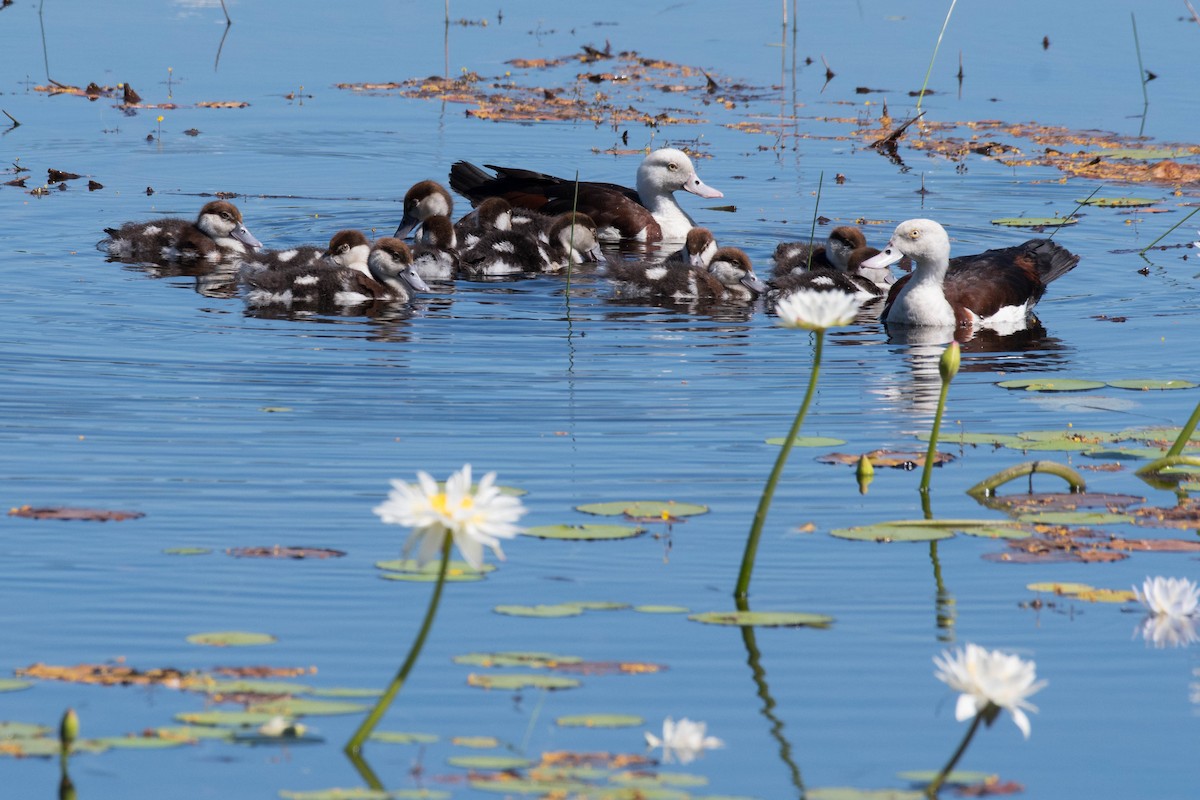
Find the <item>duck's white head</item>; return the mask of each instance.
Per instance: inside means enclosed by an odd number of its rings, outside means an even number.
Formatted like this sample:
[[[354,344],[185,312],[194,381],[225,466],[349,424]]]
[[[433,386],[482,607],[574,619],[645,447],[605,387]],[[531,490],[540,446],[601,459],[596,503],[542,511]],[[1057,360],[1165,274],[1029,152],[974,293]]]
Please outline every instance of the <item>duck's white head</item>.
[[[899,261],[905,256],[912,258],[918,270],[924,269],[945,271],[949,263],[950,245],[948,236],[944,228],[937,222],[927,219],[910,219],[898,225],[886,247],[877,255],[861,263],[860,270],[884,267]]]
[[[239,209],[233,204],[223,200],[208,202],[201,210],[197,219],[196,226],[205,234],[219,243],[234,241],[252,250],[263,247],[261,242],[254,237],[245,226]]]
[[[664,148],[652,152],[643,161],[639,167],[637,175],[637,191],[646,207],[652,207],[652,198],[670,194],[677,190],[681,189],[705,198],[722,198],[724,193],[710,187],[701,181],[690,158],[683,151],[672,148]]]
[[[418,291],[427,292],[431,290],[414,268],[413,255],[406,243],[396,237],[383,237],[375,242],[371,249],[368,261],[370,274],[379,282],[388,286],[405,299],[410,299]]]
[[[363,232],[356,230],[343,230],[334,235],[330,240],[329,247],[324,255],[327,260],[340,267],[355,269],[367,275],[368,271],[368,259],[371,248],[370,244]]]

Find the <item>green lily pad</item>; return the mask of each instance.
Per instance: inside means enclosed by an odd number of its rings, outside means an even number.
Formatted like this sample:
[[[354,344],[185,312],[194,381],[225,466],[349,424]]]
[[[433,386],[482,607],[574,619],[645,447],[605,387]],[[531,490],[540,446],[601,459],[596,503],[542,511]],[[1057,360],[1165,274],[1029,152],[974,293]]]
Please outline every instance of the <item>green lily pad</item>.
[[[1020,440],[1015,444],[1005,446],[1011,449],[1034,452],[1085,452],[1095,450],[1101,446],[1099,443],[1063,437],[1057,439],[1035,440]]]
[[[991,224],[1014,227],[1041,227],[1062,226],[1076,224],[1078,220],[1072,217],[1016,217],[1012,218],[1000,218],[991,220]]]
[[[1092,197],[1094,198],[1082,199],[1075,201],[1080,204],[1099,207],[1135,207],[1150,206],[1159,201],[1157,200],[1148,198],[1128,197]]]
[[[1062,596],[1071,597],[1090,602],[1124,603],[1136,601],[1136,594],[1130,590],[1117,590],[1097,588],[1087,584],[1064,582],[1057,583],[1049,582],[1028,584],[1027,589],[1038,592],[1047,592]]]
[[[526,768],[532,766],[533,762],[525,758],[514,756],[484,755],[473,755],[469,756],[452,756],[447,759],[448,765],[477,770],[510,770]]]
[[[384,572],[379,577],[388,580],[415,582],[436,582],[440,571],[440,560],[431,561],[422,566],[416,559],[396,559],[377,562],[375,566]],[[484,563],[478,570],[462,560],[451,560],[447,566],[446,582],[468,582],[482,580],[486,574],[496,570],[495,564]]]
[[[954,770],[947,775],[944,785],[968,786],[986,783],[998,779],[998,774],[979,771]],[[924,786],[933,781],[941,772],[936,770],[914,770],[897,773],[898,778]]]
[[[735,611],[705,612],[689,615],[688,619],[705,624],[739,626],[770,627],[807,627],[828,628],[835,618],[825,615],[803,612]]]
[[[8,740],[5,747],[0,750],[0,757],[57,757],[61,755],[61,743],[57,737],[39,737],[35,738],[21,738]],[[108,748],[97,740],[77,740],[69,750],[73,753],[100,753]]]
[[[437,573],[385,571],[379,573],[378,577],[384,580],[407,582],[430,583],[436,582],[438,578]],[[475,582],[485,580],[486,574],[481,572],[454,572],[448,571],[445,578],[446,583],[459,582]]]
[[[939,436],[939,444],[947,445],[958,444],[983,445],[1011,445],[1020,441],[1017,436],[1008,434],[961,432],[950,432],[943,430]],[[932,431],[925,430],[916,434],[916,438],[922,441],[928,442]]]
[[[264,712],[250,711],[206,711],[204,712],[180,712],[175,715],[175,719],[189,725],[227,727],[239,728],[246,727],[258,727],[272,720],[277,714]]]
[[[561,727],[614,728],[634,727],[645,724],[645,720],[642,716],[623,714],[582,714],[557,717],[554,722]]]
[[[1183,148],[1176,148],[1149,147],[1145,148],[1121,148],[1103,149],[1095,151],[1096,155],[1113,159],[1158,160],[1176,158],[1189,155],[1190,150]]]
[[[586,611],[590,610],[594,611],[625,610],[630,607],[628,603],[613,601],[572,601],[561,605],[568,606],[574,606]]]
[[[285,413],[294,410],[290,407],[276,406],[266,406],[259,409],[261,412],[268,413]]]
[[[630,772],[626,771],[612,775],[611,782],[620,786],[648,791],[652,791],[661,787],[689,787],[694,788],[708,785],[709,781],[706,776],[697,774],[674,772],[657,772],[653,774],[642,772]]]
[[[997,386],[1007,389],[1040,392],[1072,392],[1092,390],[1106,386],[1105,382],[1065,378],[1039,378],[1037,379],[1014,379],[997,382]]]
[[[376,790],[363,787],[335,788],[307,791],[294,791],[282,790],[278,793],[283,800],[448,800],[453,796],[450,792],[430,789]]]
[[[687,613],[691,610],[687,607],[671,605],[637,605],[632,608],[634,612],[653,614],[674,614]]]
[[[369,736],[369,740],[392,744],[429,744],[437,742],[439,738],[436,734],[390,731],[376,731]]]
[[[523,530],[523,535],[539,538],[548,539],[587,541],[624,539],[633,538],[646,532],[645,528],[631,526],[592,524],[575,525],[559,524],[560,525],[537,526]]]
[[[155,736],[125,736],[121,737],[106,737],[93,740],[107,748],[138,749],[163,749],[177,747],[188,744],[187,740],[172,738],[162,738]]]
[[[186,741],[206,739],[231,740],[235,732],[227,728],[207,726],[184,725],[158,728],[154,733],[161,738],[186,740]]]
[[[556,618],[582,615],[584,609],[576,604],[552,604],[530,605],[507,604],[495,606],[492,610],[496,613],[513,616],[548,618]]]
[[[488,689],[516,691],[529,688],[552,690],[559,690],[575,688],[581,685],[579,680],[562,676],[531,674],[488,674],[484,675],[472,673],[467,679],[468,685]]]
[[[452,657],[455,663],[486,667],[505,667],[518,666],[534,668],[543,668],[560,664],[573,664],[582,663],[583,659],[576,656],[559,655],[546,652],[535,652],[502,651],[489,653],[477,652]]]
[[[1027,585],[1027,589],[1037,592],[1045,592],[1064,595],[1071,595],[1091,590],[1095,588],[1088,584],[1073,582],[1035,582]]]
[[[708,513],[707,506],[669,501],[616,501],[579,505],[576,510],[585,513],[602,516],[628,516],[638,518],[659,518],[684,517]]]
[[[209,694],[246,694],[283,695],[306,694],[312,691],[313,687],[281,681],[255,680],[223,680],[210,682],[196,687],[199,691]]]
[[[252,706],[249,710],[253,712],[266,713],[275,716],[295,717],[316,715],[327,716],[359,713],[366,710],[369,706],[357,703],[308,699],[301,699],[291,698]]]
[[[1115,388],[1135,390],[1171,390],[1196,388],[1197,384],[1184,380],[1158,380],[1146,379],[1144,380],[1125,380],[1107,381],[1108,385]]]
[[[1182,427],[1157,427],[1155,428],[1134,428],[1123,430],[1117,434],[1119,439],[1128,439],[1144,441],[1162,441],[1174,443],[1182,433]],[[1197,428],[1192,434],[1189,441],[1200,442],[1200,428]]]
[[[1117,441],[1121,438],[1119,434],[1108,431],[1096,430],[1081,430],[1069,428],[1065,429],[1037,430],[1019,432],[1018,437],[1023,440],[1048,441],[1062,439],[1071,439],[1087,441],[1096,443]]]
[[[831,530],[830,535],[843,539],[883,543],[894,542],[925,542],[952,538],[954,534],[951,530],[938,526],[901,526],[887,523]]]
[[[1133,522],[1135,518],[1127,515],[1101,512],[1078,512],[1050,512],[1022,515],[1018,519],[1022,522],[1031,524],[1054,525],[1101,525]]]
[[[189,635],[187,639],[188,643],[210,646],[223,647],[246,646],[255,646],[275,643],[277,639],[273,635],[260,633],[237,631],[227,631],[223,632],[208,632]]]
[[[793,447],[820,447],[839,446],[846,443],[845,440],[829,437],[806,436],[793,438]],[[765,440],[765,443],[769,445],[781,446],[786,442],[786,437],[773,437]]]
[[[23,690],[32,687],[33,684],[31,682],[18,679],[6,679],[0,679],[0,692],[7,692]]]
[[[572,797],[578,796],[585,797],[608,796],[607,794],[595,795],[597,788],[594,784],[571,780],[541,780],[530,778],[512,778],[506,775],[503,780],[475,778],[470,780],[469,784],[472,789],[515,795],[519,794],[530,795]]]
[[[925,796],[922,791],[894,789],[864,789],[852,787],[816,787],[805,790],[805,800],[924,800]]]
[[[990,527],[976,527],[966,528],[956,531],[965,535],[983,538],[1015,540],[1029,538],[1033,535],[1030,531],[1015,527],[998,526]]]
[[[492,736],[457,736],[452,739],[451,743],[456,746],[478,749],[492,749],[500,746],[500,740]]]
[[[315,688],[310,692],[314,696],[325,697],[348,698],[362,698],[377,697],[383,694],[383,690],[370,688],[342,687],[329,687],[325,688]]]
[[[0,741],[15,739],[34,738],[48,735],[51,731],[50,727],[36,724],[13,721],[0,722]]]
[[[212,553],[212,548],[196,547],[178,547],[176,548],[169,548],[162,551],[164,554],[171,555],[192,556],[199,555],[206,555]]]
[[[1161,448],[1145,447],[1141,448],[1129,447],[1119,447],[1121,448],[1103,449],[1094,448],[1083,452],[1086,457],[1107,460],[1152,460],[1160,458],[1166,454],[1167,448]],[[1185,451],[1186,455],[1196,451]]]

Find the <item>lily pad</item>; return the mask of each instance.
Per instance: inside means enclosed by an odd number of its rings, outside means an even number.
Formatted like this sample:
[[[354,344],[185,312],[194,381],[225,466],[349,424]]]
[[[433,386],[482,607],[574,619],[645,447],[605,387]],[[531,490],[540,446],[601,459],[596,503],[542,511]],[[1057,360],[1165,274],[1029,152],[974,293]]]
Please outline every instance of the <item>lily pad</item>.
[[[516,756],[478,755],[470,756],[454,756],[447,759],[448,765],[477,770],[512,770],[526,768],[532,766],[533,762],[528,759]]]
[[[944,785],[951,785],[964,786],[981,784],[997,780],[998,774],[979,771],[954,770],[947,775]],[[898,778],[924,786],[933,781],[941,772],[936,770],[914,770],[897,773]]]
[[[437,742],[439,737],[435,734],[392,731],[376,731],[370,735],[369,740],[392,744],[429,744]]]
[[[614,610],[624,610],[630,608],[629,604],[616,601],[575,601],[562,604],[563,606],[575,606],[583,610],[603,611]]]
[[[961,432],[950,432],[943,430],[939,436],[939,444],[947,445],[958,444],[983,445],[1012,445],[1021,441],[1017,436],[1008,434]],[[932,431],[924,430],[915,435],[919,440],[928,442]]]
[[[903,526],[884,523],[880,524],[830,530],[830,535],[843,539],[883,543],[898,542],[925,542],[952,538],[954,534],[951,530],[937,526]]]
[[[924,800],[925,796],[922,791],[894,789],[864,789],[852,787],[814,787],[806,790],[805,795],[806,800]]]
[[[822,447],[839,446],[846,443],[845,440],[830,437],[806,436],[804,437],[796,437],[793,441],[793,447]],[[765,440],[765,443],[769,445],[781,446],[786,442],[786,437],[773,437]]]
[[[467,679],[467,685],[488,689],[515,691],[531,688],[535,689],[558,690],[576,688],[582,684],[579,680],[562,676],[531,674],[481,674],[471,673]]]
[[[201,555],[206,555],[213,552],[211,548],[197,547],[178,547],[165,549],[161,552],[168,555],[192,556]]]
[[[1003,226],[1018,227],[1052,227],[1076,224],[1078,220],[1072,217],[1013,217],[992,219],[991,224]]]
[[[555,723],[561,727],[612,728],[619,728],[641,726],[646,722],[642,716],[623,714],[582,714],[557,717]]]
[[[311,692],[312,696],[347,698],[358,698],[379,697],[383,692],[383,690],[371,688],[349,687],[328,687],[326,688],[314,688]]]
[[[313,687],[281,681],[253,680],[224,680],[200,684],[195,687],[199,691],[210,694],[242,694],[285,695],[306,694],[312,691]]]
[[[575,525],[559,524],[561,525],[537,526],[522,531],[523,535],[539,538],[548,539],[587,541],[626,539],[636,537],[646,532],[645,528],[630,526],[594,524]]]
[[[981,538],[1002,539],[1024,539],[1032,536],[1032,532],[1016,527],[994,526],[992,527],[977,527],[967,528],[957,531],[962,534]]]
[[[638,518],[658,518],[685,517],[707,513],[709,509],[706,506],[672,501],[617,501],[579,505],[576,510],[584,513],[602,516],[626,516]]]
[[[363,704],[340,701],[327,701],[323,700],[291,698],[263,704],[257,704],[248,709],[253,712],[267,713],[273,716],[297,717],[318,715],[323,716],[330,716],[359,713],[369,708]]]
[[[187,641],[193,644],[220,647],[255,646],[275,643],[277,640],[275,636],[269,634],[239,631],[226,631],[222,632],[208,632],[189,635]]]
[[[245,711],[207,711],[203,712],[180,712],[175,715],[176,720],[191,725],[225,727],[258,727],[272,720],[277,714],[265,712]]]
[[[7,692],[23,690],[32,687],[32,683],[27,681],[16,679],[0,679],[0,692]]]
[[[530,652],[504,651],[488,653],[478,652],[456,656],[452,659],[455,663],[486,667],[503,667],[518,666],[534,668],[544,668],[560,664],[580,663],[584,660],[577,656],[559,655],[547,652]]]
[[[209,726],[189,725],[157,728],[154,733],[161,738],[189,741],[208,739],[231,740],[235,732],[227,728]]]
[[[580,797],[595,796],[596,785],[572,780],[540,780],[532,778],[513,778],[504,774],[501,779],[473,776],[469,783],[471,789],[502,793],[506,795],[535,795],[542,796]]]
[[[998,382],[996,385],[1002,388],[1013,390],[1021,390],[1037,392],[1069,392],[1088,391],[1106,386],[1105,382],[1065,378],[1040,378],[1038,379],[1014,379]]]
[[[1124,430],[1118,433],[1119,439],[1129,439],[1143,441],[1158,441],[1174,443],[1182,433],[1182,427],[1159,427],[1157,428],[1133,428]],[[1200,428],[1197,428],[1192,434],[1189,441],[1200,442]]]
[[[835,618],[825,615],[802,612],[768,611],[735,611],[706,612],[689,615],[688,619],[705,624],[739,626],[770,627],[807,627],[828,628]]]
[[[638,605],[633,607],[633,611],[641,613],[656,614],[672,614],[687,613],[691,610],[687,607],[671,605]]]
[[[1039,592],[1051,592],[1057,595],[1071,597],[1090,602],[1124,603],[1136,600],[1136,594],[1130,590],[1123,590],[1101,589],[1086,584],[1065,582],[1061,583],[1043,582],[1027,585],[1028,589]]]
[[[496,613],[513,616],[528,617],[553,618],[576,616],[582,615],[584,609],[576,604],[551,604],[529,605],[508,604],[495,606],[492,610]]]
[[[440,561],[431,561],[422,566],[416,559],[395,559],[375,563],[376,567],[384,571],[379,577],[388,580],[419,582],[436,582],[440,569]],[[495,564],[486,563],[476,570],[467,561],[451,560],[447,566],[446,582],[468,582],[482,580],[486,574],[496,570]]]
[[[1145,148],[1121,148],[1103,149],[1095,151],[1096,155],[1112,159],[1157,160],[1177,158],[1188,155],[1190,150],[1183,148],[1161,148],[1149,147]]]
[[[452,739],[451,743],[456,746],[479,749],[490,749],[500,747],[500,740],[495,737],[489,736],[457,736]]]
[[[175,738],[152,736],[126,736],[122,737],[107,737],[93,740],[107,748],[138,749],[163,749],[177,747],[189,744],[186,740]]]
[[[5,721],[0,723],[0,741],[15,739],[34,738],[48,735],[51,731],[50,727],[36,724],[16,721]]]
[[[669,772],[661,771],[654,773],[624,771],[614,774],[611,778],[611,782],[619,786],[641,790],[645,792],[651,792],[662,787],[676,787],[695,788],[708,785],[709,781],[706,776],[691,773]],[[638,797],[655,797],[660,796],[648,794],[644,795],[639,792]]]
[[[1163,380],[1145,379],[1143,380],[1124,380],[1108,381],[1108,385],[1115,388],[1135,390],[1171,390],[1196,388],[1197,384],[1184,380]]]
[[[1133,197],[1092,197],[1094,198],[1082,199],[1075,201],[1080,204],[1099,207],[1116,207],[1121,208],[1132,207],[1150,206],[1159,201],[1154,199]]]
[[[307,791],[294,791],[282,790],[278,793],[283,800],[448,800],[453,796],[450,792],[430,789],[378,790],[361,787],[353,788],[335,788]]]
[[[1065,429],[1035,430],[1021,432],[1017,435],[1021,440],[1040,441],[1051,441],[1063,439],[1094,443],[1104,443],[1117,441],[1121,438],[1119,434],[1108,431],[1094,430],[1081,430],[1069,428]]]
[[[1126,515],[1101,512],[1075,511],[1077,512],[1049,512],[1021,515],[1018,520],[1026,523],[1040,525],[1101,525],[1133,522],[1134,518]]]

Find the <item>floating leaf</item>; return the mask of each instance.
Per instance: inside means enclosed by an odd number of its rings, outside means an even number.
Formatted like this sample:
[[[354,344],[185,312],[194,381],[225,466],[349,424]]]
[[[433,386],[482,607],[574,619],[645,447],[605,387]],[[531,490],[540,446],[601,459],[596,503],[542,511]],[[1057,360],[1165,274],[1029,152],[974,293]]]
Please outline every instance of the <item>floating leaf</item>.
[[[13,721],[2,721],[0,725],[0,741],[12,739],[34,738],[48,735],[51,731],[50,727],[36,724]]]
[[[357,703],[308,699],[290,698],[286,699],[252,706],[249,710],[253,712],[270,714],[274,716],[294,717],[319,715],[324,716],[329,716],[358,713],[367,710],[367,706]]]
[[[192,741],[206,739],[215,739],[232,740],[234,731],[221,727],[187,725],[183,726],[165,727],[156,729],[154,734],[165,739],[177,739],[185,741]]]
[[[102,522],[138,519],[146,515],[141,512],[101,510],[97,509],[61,507],[33,507],[26,505],[10,509],[9,515],[31,519],[73,521],[97,521]]]
[[[760,611],[714,611],[689,615],[687,619],[706,624],[738,626],[771,627],[808,627],[827,628],[835,620],[831,616],[804,612]]]
[[[270,546],[239,547],[226,549],[226,554],[236,557],[247,558],[306,559],[322,559],[346,556],[346,552],[330,548],[321,548],[298,546],[287,546],[274,545]]]
[[[1083,454],[1089,458],[1123,460],[1152,460],[1162,457],[1166,452],[1166,448],[1145,447],[1141,448],[1127,447],[1100,449],[1096,448],[1084,451]],[[1185,454],[1195,451],[1188,450]]]
[[[18,691],[32,687],[33,683],[24,680],[0,678],[0,692],[5,692]],[[0,733],[0,738],[2,738],[2,733]]]
[[[1063,378],[1042,378],[1038,379],[1015,379],[998,382],[997,386],[1007,389],[1018,389],[1037,392],[1069,392],[1086,391],[1104,387],[1105,382]]]
[[[1135,518],[1122,514],[1099,512],[1075,511],[1077,512],[1047,512],[1023,515],[1018,518],[1022,522],[1040,525],[1100,525],[1133,522]]]
[[[1107,431],[1069,429],[1024,431],[1017,435],[1021,440],[1040,441],[1053,441],[1061,439],[1092,443],[1103,443],[1116,441],[1120,440],[1120,435]]]
[[[817,457],[817,462],[853,465],[857,465],[864,454],[873,467],[882,467],[897,468],[911,471],[923,466],[927,455],[925,451],[908,451],[876,450],[863,454],[831,453]],[[935,464],[939,465],[950,462],[955,460],[955,455],[939,452],[935,456]]]
[[[185,740],[176,738],[164,738],[156,736],[126,736],[122,737],[106,737],[92,740],[106,748],[142,749],[162,749],[182,746],[189,743]]]
[[[596,786],[584,782],[568,780],[540,780],[532,778],[513,778],[506,774],[501,774],[499,778],[490,778],[483,775],[472,775],[469,784],[472,789],[502,793],[506,795],[514,795],[523,794],[528,795],[569,797],[578,796],[584,797],[595,796]]]
[[[403,732],[391,731],[376,731],[369,736],[370,740],[393,744],[431,744],[437,742],[439,738],[436,734]]]
[[[199,555],[206,555],[212,552],[212,548],[194,547],[178,547],[165,549],[161,552],[168,555],[192,556]]]
[[[981,538],[1004,539],[1024,539],[1033,536],[1031,532],[1020,528],[1000,526],[995,526],[991,527],[976,527],[966,528],[956,531],[962,534]]]
[[[806,436],[793,438],[793,447],[823,447],[838,446],[846,443],[845,440],[829,437]],[[766,439],[765,443],[769,445],[781,446],[786,442],[786,437],[776,437]]]
[[[202,692],[210,694],[242,694],[283,695],[306,694],[312,691],[313,687],[281,681],[253,680],[215,680],[202,684],[198,684],[195,688]]]
[[[431,561],[421,567],[416,559],[398,559],[378,562],[374,566],[385,571],[379,577],[389,580],[420,582],[437,582],[440,566],[440,561]],[[495,564],[485,563],[477,570],[465,561],[451,560],[447,567],[446,582],[466,582],[482,580],[486,574],[496,570]]]
[[[1176,441],[1182,432],[1182,428],[1176,427],[1158,427],[1156,428],[1130,429],[1123,430],[1117,434],[1119,439],[1128,439],[1172,443]],[[1197,428],[1190,437],[1190,441],[1200,442],[1200,428]]]
[[[956,444],[985,445],[1012,445],[1021,441],[1017,436],[1008,434],[961,432],[952,432],[942,431],[939,437],[939,444],[947,445]],[[915,437],[922,441],[929,441],[931,432],[927,430],[919,432]]]
[[[660,771],[655,773],[622,771],[615,774],[611,777],[611,782],[624,787],[638,789],[649,792],[665,786],[678,787],[699,787],[708,785],[709,781],[706,776],[691,773],[665,772]],[[639,796],[658,797],[658,794],[648,795],[642,795],[639,791]]]
[[[629,604],[615,601],[574,601],[562,604],[563,606],[574,606],[586,611],[589,610],[601,611],[614,610],[624,610],[630,608]]]
[[[1148,198],[1128,197],[1094,197],[1092,198],[1076,200],[1077,203],[1085,205],[1100,207],[1132,207],[1151,206],[1158,200]]]
[[[567,656],[544,652],[528,652],[506,651],[490,653],[472,653],[456,656],[452,659],[455,663],[486,667],[498,667],[521,666],[535,668],[544,668],[567,663],[580,663],[583,659],[577,656]]]
[[[496,613],[514,616],[549,618],[576,616],[581,615],[585,609],[576,604],[565,604],[521,605],[509,604],[495,606],[492,610]]]
[[[991,224],[1004,226],[1019,227],[1055,227],[1076,224],[1078,220],[1072,217],[1054,217],[1050,218],[1040,217],[1022,217],[1020,218],[1000,218],[991,220]]]
[[[1135,593],[1130,590],[1099,589],[1088,584],[1076,583],[1057,583],[1043,582],[1027,585],[1028,590],[1042,592],[1051,592],[1060,596],[1072,597],[1089,602],[1098,602],[1121,603],[1130,602],[1136,599]]]
[[[640,613],[657,614],[672,614],[687,613],[691,610],[687,607],[670,605],[636,605],[632,610]]]
[[[448,800],[453,796],[450,792],[430,789],[376,790],[363,787],[354,788],[335,788],[307,791],[294,791],[282,790],[278,793],[283,800]]]
[[[947,775],[944,781],[944,785],[965,786],[989,783],[998,780],[998,774],[978,771],[954,770]],[[919,770],[897,772],[897,777],[923,786],[931,782],[939,775],[941,771],[931,770],[927,771]]]
[[[314,696],[348,698],[352,697],[356,698],[377,697],[383,693],[383,690],[370,688],[340,687],[330,687],[326,688],[314,688],[311,692]]]
[[[277,715],[273,713],[248,711],[207,711],[203,712],[180,712],[175,715],[176,720],[191,725],[227,727],[258,727],[270,721]]]
[[[1026,588],[1032,591],[1039,592],[1048,592],[1060,595],[1072,595],[1091,590],[1094,588],[1088,584],[1072,582],[1038,582],[1029,584]]]
[[[899,542],[925,542],[952,538],[954,534],[951,530],[936,526],[899,526],[886,523],[881,524],[830,530],[830,535],[844,539],[882,543]]]
[[[188,643],[218,647],[249,646],[272,644],[278,640],[271,634],[237,631],[226,631],[224,632],[208,632],[189,635],[187,639]]]
[[[452,739],[450,744],[463,747],[481,749],[488,749],[500,747],[500,742],[496,737],[488,736],[459,736]]]
[[[1145,379],[1143,380],[1125,380],[1107,381],[1108,385],[1115,388],[1135,390],[1171,390],[1196,388],[1197,384],[1184,380],[1175,379],[1171,380],[1161,380]]]
[[[989,507],[1005,509],[1014,513],[1027,513],[1041,511],[1073,511],[1083,508],[1096,507],[1111,508],[1118,507],[1122,508],[1146,501],[1144,497],[1118,494],[1089,492],[1071,493],[1066,491],[1057,493],[1037,493],[982,497],[981,501]]]
[[[851,787],[815,787],[806,789],[805,795],[806,800],[925,800],[925,794],[921,791],[894,789],[863,789]]]
[[[554,722],[561,727],[614,728],[632,727],[642,725],[646,722],[643,717],[635,715],[619,714],[583,714],[558,717]]]
[[[514,756],[501,756],[475,755],[473,756],[454,756],[447,759],[449,765],[471,769],[488,770],[508,770],[521,769],[532,766],[533,762],[525,758]]]
[[[561,525],[538,526],[526,529],[522,533],[527,536],[546,539],[572,540],[585,541],[625,539],[633,538],[646,532],[645,528],[629,526],[593,524],[575,525],[559,524]]]
[[[669,501],[616,501],[581,505],[575,508],[580,512],[602,516],[626,516],[638,518],[677,517],[684,517],[708,513],[707,506]]]
[[[1190,150],[1183,148],[1145,147],[1147,148],[1115,148],[1098,150],[1095,154],[1106,158],[1115,159],[1154,160],[1171,159],[1188,155]]]
[[[488,674],[484,675],[473,673],[466,678],[468,685],[481,688],[516,691],[529,688],[556,690],[575,688],[581,685],[580,680],[560,676],[529,674]]]

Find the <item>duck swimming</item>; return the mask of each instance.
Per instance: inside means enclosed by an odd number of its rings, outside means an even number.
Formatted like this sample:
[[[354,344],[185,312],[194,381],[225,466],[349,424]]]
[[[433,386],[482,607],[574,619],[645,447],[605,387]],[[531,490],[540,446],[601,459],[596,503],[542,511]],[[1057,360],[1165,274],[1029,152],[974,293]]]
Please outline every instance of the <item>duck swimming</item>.
[[[437,215],[452,217],[453,211],[453,200],[449,192],[438,182],[431,180],[424,180],[415,184],[407,191],[403,203],[403,216],[393,237],[402,239],[407,238],[417,227],[430,217]]]
[[[929,219],[913,219],[900,223],[883,252],[862,263],[865,269],[884,268],[908,255],[914,262],[914,272],[897,280],[890,290],[882,315],[883,322],[891,325],[1019,330],[1028,323],[1034,306],[1044,294],[1048,284],[1070,271],[1078,264],[1080,258],[1048,239],[1033,239],[1017,246],[993,249],[974,255],[951,258],[949,237],[941,225]]]
[[[557,214],[574,210],[589,216],[596,222],[601,238],[652,242],[662,240],[682,241],[694,224],[675,199],[674,192],[681,189],[705,198],[718,198],[724,195],[701,181],[690,158],[681,149],[665,148],[649,153],[638,168],[636,190],[609,183],[579,182],[522,169],[485,165],[497,174],[493,175],[466,161],[455,162],[450,171],[450,187],[477,205],[488,197],[503,197],[515,208],[526,208],[546,214]]]
[[[263,246],[246,228],[240,210],[229,201],[220,200],[207,203],[201,209],[195,222],[177,218],[166,218],[145,222],[129,222],[118,228],[105,228],[108,238],[98,243],[98,247],[116,258],[129,260],[170,261],[201,259],[214,263],[232,254],[240,254],[253,251]]]

